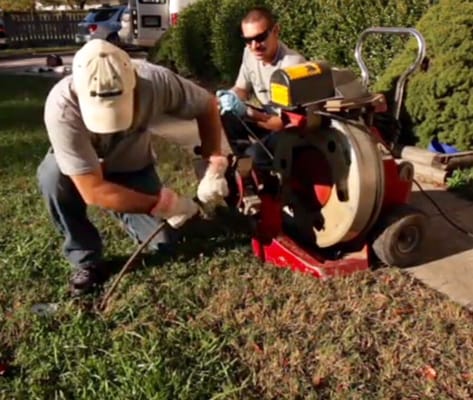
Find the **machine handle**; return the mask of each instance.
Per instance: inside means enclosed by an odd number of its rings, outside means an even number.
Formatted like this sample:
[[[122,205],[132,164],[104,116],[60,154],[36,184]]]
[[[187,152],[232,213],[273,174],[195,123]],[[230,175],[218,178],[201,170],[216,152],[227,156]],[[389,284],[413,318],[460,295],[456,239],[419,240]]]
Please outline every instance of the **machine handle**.
[[[413,28],[389,27],[373,27],[365,30],[361,33],[355,48],[355,58],[361,70],[362,78],[362,82],[367,89],[369,82],[369,71],[362,57],[362,45],[366,37],[370,34],[376,33],[387,34],[394,34],[403,35],[408,34],[413,36],[416,38],[418,46],[418,51],[416,59],[403,73],[398,80],[395,93],[394,114],[398,121],[404,94],[404,87],[408,76],[412,74],[417,67],[419,67],[424,59],[426,51],[426,46],[424,38],[419,31]]]

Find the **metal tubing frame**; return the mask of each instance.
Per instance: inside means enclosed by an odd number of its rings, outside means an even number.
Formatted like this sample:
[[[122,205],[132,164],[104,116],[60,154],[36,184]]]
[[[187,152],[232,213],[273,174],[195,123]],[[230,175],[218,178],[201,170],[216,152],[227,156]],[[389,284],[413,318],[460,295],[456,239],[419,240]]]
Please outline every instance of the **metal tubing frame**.
[[[357,62],[361,70],[362,78],[362,82],[366,88],[368,88],[369,80],[369,71],[362,57],[362,46],[365,39],[369,34],[379,33],[384,34],[396,34],[403,35],[407,34],[415,37],[418,45],[418,51],[416,59],[403,73],[398,80],[396,87],[395,95],[394,114],[396,119],[399,120],[400,112],[403,99],[405,83],[409,75],[410,75],[419,67],[425,56],[426,52],[426,45],[425,40],[419,31],[413,28],[389,27],[372,27],[363,31],[357,42],[354,55]]]

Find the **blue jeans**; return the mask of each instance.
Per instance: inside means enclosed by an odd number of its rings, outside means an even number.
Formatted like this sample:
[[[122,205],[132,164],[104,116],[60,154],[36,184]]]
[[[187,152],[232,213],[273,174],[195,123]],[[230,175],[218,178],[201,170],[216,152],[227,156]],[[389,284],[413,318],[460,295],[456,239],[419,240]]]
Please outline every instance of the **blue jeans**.
[[[222,114],[221,119],[225,133],[233,153],[239,155],[244,154],[251,157],[256,168],[267,169],[272,167],[272,160],[265,148],[273,155],[275,150],[278,138],[277,133],[265,129],[259,126],[255,122],[249,121],[245,121],[246,126],[242,124],[240,120],[230,112]],[[250,143],[250,135],[247,128],[251,129],[252,133],[260,139],[264,147],[258,142]]]
[[[48,211],[55,226],[64,239],[64,255],[72,265],[79,268],[97,264],[101,261],[103,249],[102,239],[96,227],[92,224],[87,215],[87,206],[70,178],[60,172],[54,154],[49,152],[38,167],[37,174],[38,183]],[[148,194],[157,194],[161,186],[161,182],[153,165],[151,165],[137,172],[108,174],[104,177],[109,181]],[[138,243],[144,242],[162,221],[145,214],[132,214],[109,211],[111,215],[122,222],[130,236]],[[177,234],[167,227],[150,242],[149,247],[154,250],[158,250],[176,241]]]
[[[250,145],[244,152],[247,155],[251,157],[256,167],[262,169],[271,169],[273,163],[270,154],[274,156],[274,153],[278,139],[278,132],[271,132],[267,134],[267,135],[260,139],[262,144],[256,142]]]

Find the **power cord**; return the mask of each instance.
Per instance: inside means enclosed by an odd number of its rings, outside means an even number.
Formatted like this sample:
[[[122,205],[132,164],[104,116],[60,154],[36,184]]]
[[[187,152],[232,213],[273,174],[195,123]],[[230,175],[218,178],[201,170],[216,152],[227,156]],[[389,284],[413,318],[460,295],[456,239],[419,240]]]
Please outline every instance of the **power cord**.
[[[417,180],[413,179],[413,183],[417,186],[422,194],[429,200],[439,213],[451,226],[470,238],[473,239],[473,233],[465,229],[451,219],[424,189]],[[372,136],[372,133],[366,125],[339,115],[314,109],[314,114],[337,120],[354,126]],[[254,140],[258,143],[273,161],[274,156],[271,152],[239,115],[234,114],[240,121]],[[387,147],[385,143],[376,137],[375,138],[390,154],[394,159],[396,157],[391,149]]]
[[[442,217],[452,226],[459,231],[469,237],[473,239],[473,233],[465,229],[459,225],[449,218],[446,214],[438,205],[432,198],[429,194],[427,194],[420,184],[419,184],[417,180],[413,179],[413,181],[419,189],[424,196],[428,199],[437,210]]]

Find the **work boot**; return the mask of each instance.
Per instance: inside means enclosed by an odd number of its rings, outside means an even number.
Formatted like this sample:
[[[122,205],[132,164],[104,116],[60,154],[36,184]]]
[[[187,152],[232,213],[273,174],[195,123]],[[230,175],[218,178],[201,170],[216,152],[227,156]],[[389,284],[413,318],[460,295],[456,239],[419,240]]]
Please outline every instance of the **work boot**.
[[[85,267],[79,268],[75,268],[71,275],[69,283],[70,283],[70,289],[72,297],[80,296],[93,291],[98,288],[104,283],[106,279],[106,275],[101,265],[97,264],[93,264]]]

